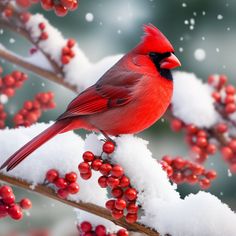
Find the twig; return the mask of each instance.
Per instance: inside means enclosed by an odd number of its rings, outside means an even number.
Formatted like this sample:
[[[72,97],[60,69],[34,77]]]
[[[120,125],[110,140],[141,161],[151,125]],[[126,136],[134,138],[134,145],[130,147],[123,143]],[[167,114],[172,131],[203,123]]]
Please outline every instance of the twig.
[[[30,186],[30,184],[23,180],[15,179],[17,178],[7,176],[0,173],[0,180],[19,187],[32,191],[53,199],[61,202],[65,204],[85,211],[94,214],[103,218],[109,220],[118,225],[125,228],[130,231],[141,232],[139,233],[144,233],[151,236],[160,236],[160,234],[154,230],[151,229],[143,225],[138,223],[130,224],[126,222],[124,218],[117,220],[113,219],[109,211],[102,207],[98,206],[94,204],[81,202],[75,202],[70,200],[64,199],[59,198],[55,192],[50,188],[46,186],[42,185],[37,185],[33,190]]]
[[[20,15],[15,9],[13,5],[9,4],[7,5],[10,5],[13,10],[13,15],[11,19],[11,21],[6,21],[5,19],[1,19],[0,17],[0,26],[8,29],[24,37],[30,42],[38,49],[40,50],[42,54],[46,57],[48,61],[51,65],[54,70],[56,74],[60,74],[62,77],[64,73],[63,72],[56,62],[51,59],[50,55],[49,55],[42,50],[41,49],[38,45],[38,43],[34,41],[31,37],[31,34],[22,26],[24,25],[20,26],[19,23],[21,22]],[[5,4],[1,3],[0,4],[0,12],[2,12],[5,7]],[[15,20],[15,22],[12,21]]]
[[[4,49],[0,49],[0,58],[2,58],[9,62],[22,67],[38,75],[51,81],[61,85],[74,92],[78,92],[77,91],[76,87],[71,85],[65,81],[64,81],[62,77],[59,76],[53,72],[49,71],[30,63]]]

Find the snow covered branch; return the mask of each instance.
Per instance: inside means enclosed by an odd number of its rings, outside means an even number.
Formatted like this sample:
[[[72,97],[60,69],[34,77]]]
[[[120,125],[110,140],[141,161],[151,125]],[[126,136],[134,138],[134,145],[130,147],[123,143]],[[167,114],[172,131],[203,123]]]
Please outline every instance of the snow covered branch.
[[[56,73],[38,66],[36,64],[32,64],[29,59],[28,61],[24,59],[21,57],[17,56],[9,51],[3,48],[0,48],[0,57],[5,60],[9,62],[19,66],[27,70],[36,74],[41,77],[49,80],[56,83],[61,85],[68,89],[69,89],[74,92],[76,92],[76,87],[70,84],[63,80],[61,76],[57,75]]]
[[[111,215],[109,211],[102,207],[91,203],[77,202],[70,200],[60,198],[55,192],[54,190],[44,185],[38,185],[34,187],[30,184],[23,180],[9,176],[4,175],[0,173],[0,180],[9,184],[38,193],[42,195],[50,198],[56,200],[65,204],[93,214],[99,216],[112,222],[115,224],[125,228],[130,231],[138,232],[143,233],[147,235],[154,236],[159,236],[160,234],[154,230],[151,229],[141,224],[137,223],[131,224],[127,223],[124,219],[115,220]]]

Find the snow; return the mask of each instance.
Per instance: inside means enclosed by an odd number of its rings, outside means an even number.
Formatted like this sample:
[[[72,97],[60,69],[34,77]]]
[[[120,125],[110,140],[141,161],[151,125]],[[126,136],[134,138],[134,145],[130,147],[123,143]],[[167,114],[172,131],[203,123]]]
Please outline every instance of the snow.
[[[227,205],[222,203],[219,199],[209,193],[201,192],[195,194],[191,194],[184,199],[181,199],[176,187],[170,183],[165,172],[153,157],[147,146],[148,142],[132,135],[125,135],[115,139],[117,146],[111,160],[115,163],[119,163],[124,168],[125,172],[130,178],[132,186],[139,190],[138,201],[142,206],[144,212],[139,221],[155,229],[163,235],[168,233],[174,236],[223,235],[234,235],[236,232],[236,215]],[[72,132],[68,132],[57,136],[32,154],[27,160],[23,162],[12,171],[7,173],[4,170],[3,173],[23,179],[34,185],[38,183],[43,183],[45,174],[48,169],[53,168],[59,169],[61,174],[71,171],[77,172],[77,166],[81,159],[82,153],[86,150],[91,150],[97,155],[101,153],[101,145],[100,136],[93,134],[88,135],[84,141],[77,135]],[[5,159],[26,142],[34,136],[49,126],[49,124],[36,124],[29,128],[7,129],[0,131],[0,162],[2,163]],[[107,200],[106,191],[98,186],[97,181],[99,174],[93,171],[93,177],[88,181],[79,179],[80,191],[78,194],[69,196],[71,200],[89,202],[103,206]],[[117,231],[117,226],[105,220],[100,221],[100,219],[89,214],[76,210],[77,216],[80,222],[87,219],[95,224],[105,224],[112,231]],[[14,139],[14,145],[9,141]]]
[[[216,124],[219,118],[218,114],[214,108],[214,101],[211,95],[211,89],[208,85],[203,83],[200,79],[196,77],[196,75],[192,73],[182,72],[173,72],[174,82],[174,92],[172,101],[173,109],[173,114],[182,120],[187,124],[194,124],[200,127],[204,127],[208,128]]]
[[[222,20],[223,19],[223,15],[219,14],[218,13],[217,18],[218,20]]]
[[[121,55],[108,56],[96,63],[91,63],[82,50],[80,49],[77,43],[73,48],[75,55],[68,64],[63,66],[64,78],[67,82],[73,85],[77,86],[78,91],[82,91],[94,83],[113,65],[123,56]],[[41,32],[38,26],[42,22],[46,25],[45,30],[49,36],[47,40],[42,40],[39,42],[39,46],[42,51],[48,55],[60,66],[62,66],[60,58],[61,58],[61,50],[66,44],[67,40],[63,38],[62,34],[55,28],[40,14],[36,14],[31,16],[30,20],[26,24],[26,29],[30,31],[33,39],[36,42],[41,33]],[[38,64],[36,62],[40,61],[40,66],[45,65],[47,69],[51,69],[46,60],[41,60],[43,56],[37,53],[26,59],[27,61],[32,59],[32,63]],[[89,13],[88,18],[91,19],[91,13]]]
[[[94,15],[91,13],[86,13],[85,17],[86,21],[91,22],[94,20]]]
[[[65,173],[73,171],[79,174],[77,167],[82,160],[82,155],[84,151],[84,140],[72,132],[69,132],[61,135],[58,135],[29,156],[27,159],[10,172],[3,171],[6,175],[10,175],[18,178],[23,179],[32,184],[32,186],[43,183],[47,171],[52,168],[59,169],[60,174],[64,175]],[[48,127],[51,124],[44,124],[42,123],[34,125],[29,128],[6,129],[0,131],[0,163],[2,163],[12,154],[24,144]],[[107,198],[105,190],[100,188],[97,184],[98,173],[94,173],[93,177],[90,180],[86,181],[80,178],[78,182],[80,186],[80,192],[75,195],[71,195],[69,199],[77,201],[80,200],[97,204],[103,206]],[[14,140],[14,145],[8,141],[10,140]],[[100,199],[96,197],[100,195]]]
[[[0,103],[2,104],[6,104],[8,101],[8,96],[4,95],[6,94],[1,94],[0,97]]]
[[[197,61],[201,61],[205,60],[206,56],[205,50],[201,48],[199,48],[195,50],[194,55],[194,56]]]

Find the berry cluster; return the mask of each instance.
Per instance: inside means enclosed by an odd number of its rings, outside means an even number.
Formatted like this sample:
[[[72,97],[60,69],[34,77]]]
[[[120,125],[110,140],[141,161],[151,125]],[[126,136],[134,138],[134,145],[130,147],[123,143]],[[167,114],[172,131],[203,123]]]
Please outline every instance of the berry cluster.
[[[38,121],[42,114],[42,111],[55,108],[55,104],[53,100],[54,96],[55,95],[51,92],[47,92],[43,93],[38,93],[35,97],[33,101],[25,101],[24,104],[23,108],[16,113],[13,120],[16,127],[23,126],[28,127]]]
[[[7,115],[5,111],[4,112],[4,108],[3,104],[0,103],[0,129],[4,129],[5,127],[5,122]]]
[[[45,181],[48,183],[54,184],[56,186],[57,190],[57,195],[61,198],[65,199],[67,198],[69,194],[76,194],[78,193],[80,188],[76,181],[77,181],[77,174],[74,172],[72,172],[66,173],[64,177],[60,177],[59,173],[58,171],[54,169],[49,169],[51,170],[48,170],[45,177]]]
[[[18,204],[15,200],[15,196],[11,187],[5,185],[0,187],[0,218],[4,218],[8,216],[15,220],[19,220],[22,219],[23,216],[22,209],[30,209],[32,206],[32,204],[30,200],[26,198],[23,198]]]
[[[129,178],[124,174],[124,170],[121,166],[116,164],[114,165],[110,163],[107,159],[103,160],[102,156],[95,156],[91,151],[86,151],[83,155],[83,159],[84,161],[79,164],[78,168],[80,172],[80,176],[84,179],[89,179],[92,175],[92,170],[99,171],[102,175],[98,180],[100,187],[104,188],[108,188],[111,192],[111,194],[114,199],[108,200],[106,203],[106,208],[110,210],[112,215],[116,219],[120,219],[126,214],[125,218],[127,222],[132,223],[136,222],[138,217],[138,211],[139,207],[136,203],[137,195],[137,190],[131,187]],[[113,153],[115,148],[114,143],[110,141],[106,141],[103,145],[103,152],[109,155]]]
[[[212,93],[212,97],[214,98],[216,105],[217,110],[225,117],[227,117],[236,112],[236,90],[234,86],[230,84],[228,84],[228,78],[224,75],[217,76],[215,75],[210,75],[208,79],[208,83],[214,90]]]
[[[68,12],[69,11],[73,11],[77,9],[78,5],[78,0],[39,0],[41,1],[41,5],[44,9],[48,11],[50,10],[54,10],[57,16],[65,16]]]
[[[168,176],[171,180],[177,184],[180,184],[186,182],[190,184],[194,184],[198,183],[202,189],[206,189],[210,187],[211,183],[211,181],[215,179],[217,175],[215,171],[211,170],[207,171],[202,165],[186,160],[181,157],[177,157],[173,158],[170,156],[164,156],[161,161],[162,169],[166,171]]]
[[[9,97],[10,97],[14,96],[15,92],[16,89],[22,87],[23,83],[28,79],[28,76],[24,73],[17,70],[15,71],[14,71],[10,74],[3,76],[2,78],[0,77],[0,94],[4,94]],[[0,68],[0,76],[3,70],[0,66]]]
[[[39,40],[47,40],[49,36],[47,32],[45,31],[46,27],[46,24],[42,22],[38,24],[39,30],[40,28],[41,33],[39,37]]]
[[[106,227],[103,225],[98,225],[95,227],[93,227],[91,223],[88,221],[83,221],[82,223],[77,225],[77,228],[80,234],[78,235],[85,236],[128,236],[129,234],[127,230],[123,229],[118,230],[116,233],[108,233]]]
[[[62,48],[61,58],[61,62],[63,65],[68,64],[75,55],[74,50],[73,52],[73,48],[76,43],[74,39],[70,39],[67,41],[67,45],[66,46]]]
[[[184,122],[176,118],[171,121],[171,127],[173,131],[178,132],[182,130],[184,130],[186,135],[185,139],[187,143],[191,148],[191,153],[196,161],[200,163],[202,163],[207,159],[209,155],[212,155],[216,153],[217,149],[216,145],[212,143],[210,143],[210,139],[211,137],[207,131],[198,127],[193,124],[186,125]]]

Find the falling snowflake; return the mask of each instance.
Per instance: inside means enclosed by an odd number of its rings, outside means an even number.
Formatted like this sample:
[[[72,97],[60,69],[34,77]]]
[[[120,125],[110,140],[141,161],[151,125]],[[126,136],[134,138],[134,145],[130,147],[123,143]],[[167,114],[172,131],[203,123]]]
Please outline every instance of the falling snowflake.
[[[94,15],[91,13],[87,13],[85,16],[86,21],[91,22],[94,20]]]
[[[194,53],[194,56],[197,61],[202,61],[206,58],[206,54],[204,50],[200,48],[198,49],[196,49]]]

